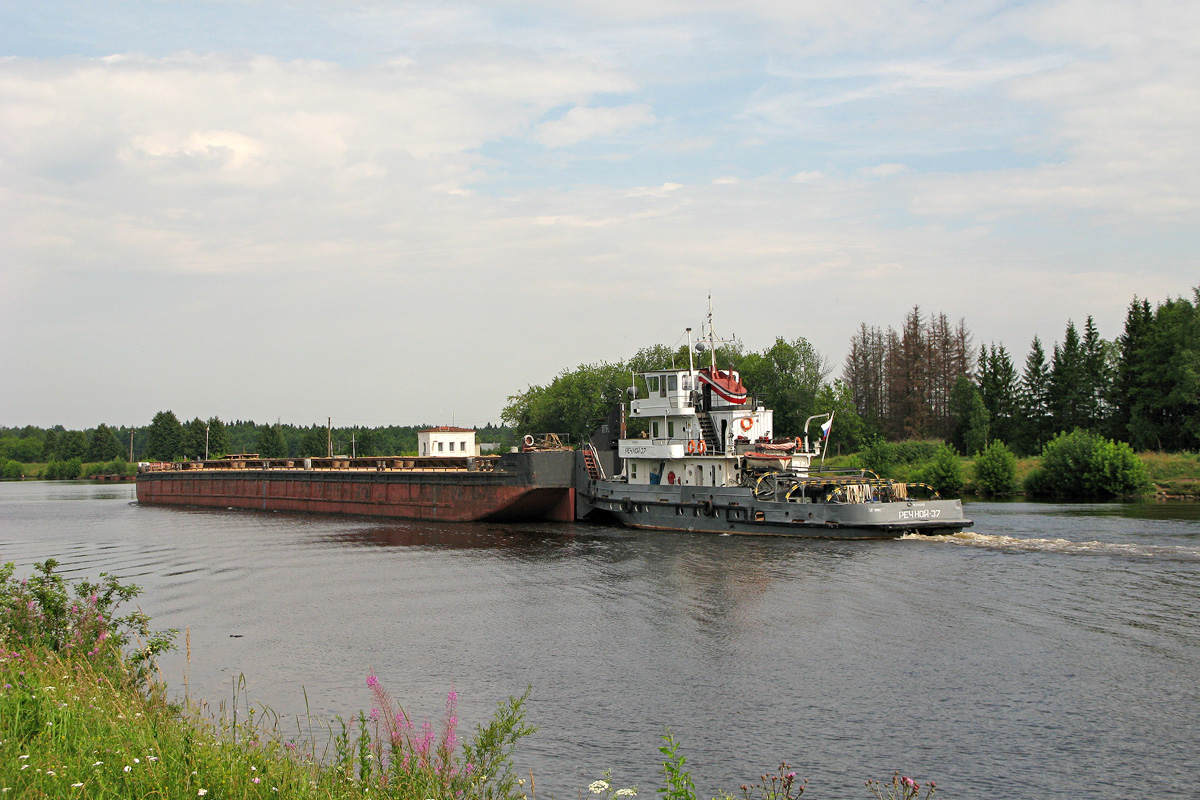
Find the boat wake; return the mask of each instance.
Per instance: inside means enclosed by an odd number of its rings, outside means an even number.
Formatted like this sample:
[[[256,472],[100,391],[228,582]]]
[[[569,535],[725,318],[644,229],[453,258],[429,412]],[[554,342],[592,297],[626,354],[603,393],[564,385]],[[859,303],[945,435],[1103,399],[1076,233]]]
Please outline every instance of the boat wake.
[[[1200,562],[1200,548],[1193,546],[1182,546],[1086,541],[1081,542],[1058,538],[1025,538],[1003,535],[991,535],[962,530],[958,533],[937,535],[907,534],[901,539],[934,542],[1015,552],[1044,552],[1076,555],[1121,556],[1139,558],[1168,558],[1178,560]]]

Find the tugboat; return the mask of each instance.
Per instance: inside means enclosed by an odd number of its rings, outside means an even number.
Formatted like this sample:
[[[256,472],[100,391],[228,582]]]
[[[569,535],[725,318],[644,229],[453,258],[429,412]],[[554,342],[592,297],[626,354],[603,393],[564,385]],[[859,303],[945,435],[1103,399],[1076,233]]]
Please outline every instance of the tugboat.
[[[649,371],[636,375],[629,390],[628,419],[645,420],[647,431],[639,437],[627,437],[624,404],[580,451],[576,468],[576,517],[580,519],[614,518],[625,526],[642,529],[832,538],[896,538],[909,533],[942,533],[959,531],[973,523],[964,517],[960,499],[942,499],[930,486],[889,480],[863,469],[828,469],[823,466],[834,414],[815,415],[806,421],[803,436],[791,439],[774,437],[773,412],[755,402],[736,371],[718,369],[710,307],[707,328],[694,348],[688,327],[688,368]],[[693,351],[710,354],[710,365],[697,369]]]

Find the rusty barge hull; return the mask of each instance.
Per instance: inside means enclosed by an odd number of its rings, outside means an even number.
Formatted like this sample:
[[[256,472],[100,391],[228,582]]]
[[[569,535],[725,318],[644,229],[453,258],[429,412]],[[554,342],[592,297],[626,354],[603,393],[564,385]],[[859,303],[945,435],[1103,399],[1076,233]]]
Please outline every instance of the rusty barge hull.
[[[574,521],[573,453],[508,454],[493,471],[400,469],[357,469],[317,470],[298,468],[236,469],[188,469],[141,472],[136,487],[139,504],[168,505],[382,517],[449,522],[500,521]]]

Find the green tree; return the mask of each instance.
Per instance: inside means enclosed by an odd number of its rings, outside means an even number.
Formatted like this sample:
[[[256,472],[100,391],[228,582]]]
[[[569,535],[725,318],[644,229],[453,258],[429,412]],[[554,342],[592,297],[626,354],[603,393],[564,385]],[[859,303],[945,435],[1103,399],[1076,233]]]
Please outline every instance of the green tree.
[[[981,348],[979,363],[979,387],[981,398],[988,413],[990,437],[1008,442],[1015,440],[1018,414],[1018,380],[1015,368],[1004,346],[993,343],[989,349]]]
[[[1035,335],[1026,361],[1018,395],[1019,418],[1016,441],[1018,452],[1025,454],[1038,453],[1052,435],[1054,422],[1051,410],[1050,372],[1045,359],[1045,353],[1039,338]]]
[[[517,430],[518,435],[542,433],[567,433],[573,443],[584,441],[603,422],[614,407],[625,399],[625,389],[629,384],[629,372],[623,364],[601,363],[581,366],[572,371],[563,371],[547,386],[532,386],[523,394],[512,396],[502,413],[502,419]]]
[[[1086,320],[1081,346],[1082,355],[1083,409],[1084,422],[1087,429],[1097,432],[1105,431],[1110,410],[1108,402],[1113,380],[1113,360],[1110,356],[1111,344],[1100,338],[1092,316],[1089,315]]]
[[[802,434],[806,418],[816,412],[817,396],[831,370],[826,361],[806,339],[799,337],[790,343],[779,336],[773,345],[759,354],[749,354],[742,359],[739,367],[744,384],[765,404],[774,410],[774,426],[776,435],[794,436]]]
[[[1012,451],[1001,441],[994,441],[976,457],[974,464],[974,484],[978,493],[985,496],[1010,496],[1017,491],[1016,468],[1016,458]]]
[[[1089,412],[1092,380],[1087,374],[1086,358],[1078,332],[1072,321],[1068,321],[1062,345],[1055,344],[1050,367],[1050,404],[1055,427],[1059,430],[1070,430],[1076,428],[1087,428],[1090,421]]]
[[[60,460],[69,460],[75,458],[82,458],[86,455],[88,447],[88,436],[81,430],[67,430],[60,436],[57,450]]]
[[[278,423],[273,425],[264,425],[259,428],[256,446],[256,451],[264,458],[286,458],[288,454],[287,443],[282,431],[281,427]]]
[[[1133,353],[1135,376],[1130,392],[1130,428],[1132,444],[1140,449],[1184,450],[1200,448],[1200,288],[1196,288],[1194,304],[1182,298],[1168,300],[1157,307],[1151,324]]]
[[[181,439],[180,454],[191,460],[205,458],[207,439],[207,422],[197,417],[183,425]]]
[[[988,440],[989,430],[989,415],[982,396],[978,388],[966,375],[959,377],[951,394],[950,408],[955,422],[952,439],[954,447],[966,456],[984,449]]]
[[[815,412],[819,413],[834,412],[834,420],[830,435],[830,452],[855,452],[860,450],[878,431],[872,429],[858,414],[854,397],[849,386],[841,380],[836,380],[831,384],[824,384],[817,393],[816,399]],[[818,432],[814,430],[811,435],[817,436]]]
[[[209,438],[208,449],[210,458],[217,458],[231,452],[230,440],[226,426],[219,418],[214,416],[208,419]]]
[[[1142,378],[1143,362],[1143,352],[1154,322],[1154,313],[1148,300],[1139,300],[1135,297],[1128,310],[1122,335],[1117,339],[1118,355],[1109,397],[1110,413],[1108,431],[1112,438],[1129,442],[1131,437],[1132,406]]]
[[[120,458],[124,455],[124,451],[114,432],[106,425],[102,423],[92,430],[89,437],[85,460],[89,462],[105,462]]]
[[[172,411],[160,411],[154,417],[149,427],[145,452],[147,458],[154,461],[172,461],[182,454],[183,434],[183,426]]]
[[[299,457],[326,457],[328,453],[328,435],[326,426],[320,426],[314,424],[305,430],[300,442]]]
[[[58,458],[58,446],[60,437],[64,430],[61,426],[56,426],[46,431],[43,443],[42,452],[40,457],[42,461],[47,463]]]

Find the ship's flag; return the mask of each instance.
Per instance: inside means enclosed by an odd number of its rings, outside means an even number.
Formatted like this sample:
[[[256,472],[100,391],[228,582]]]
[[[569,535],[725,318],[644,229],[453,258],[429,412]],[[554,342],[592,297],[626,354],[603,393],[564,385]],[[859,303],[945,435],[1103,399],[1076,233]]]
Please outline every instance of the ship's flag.
[[[829,435],[831,429],[832,423],[832,415],[831,418],[821,425],[822,437],[823,439],[827,439]]]

